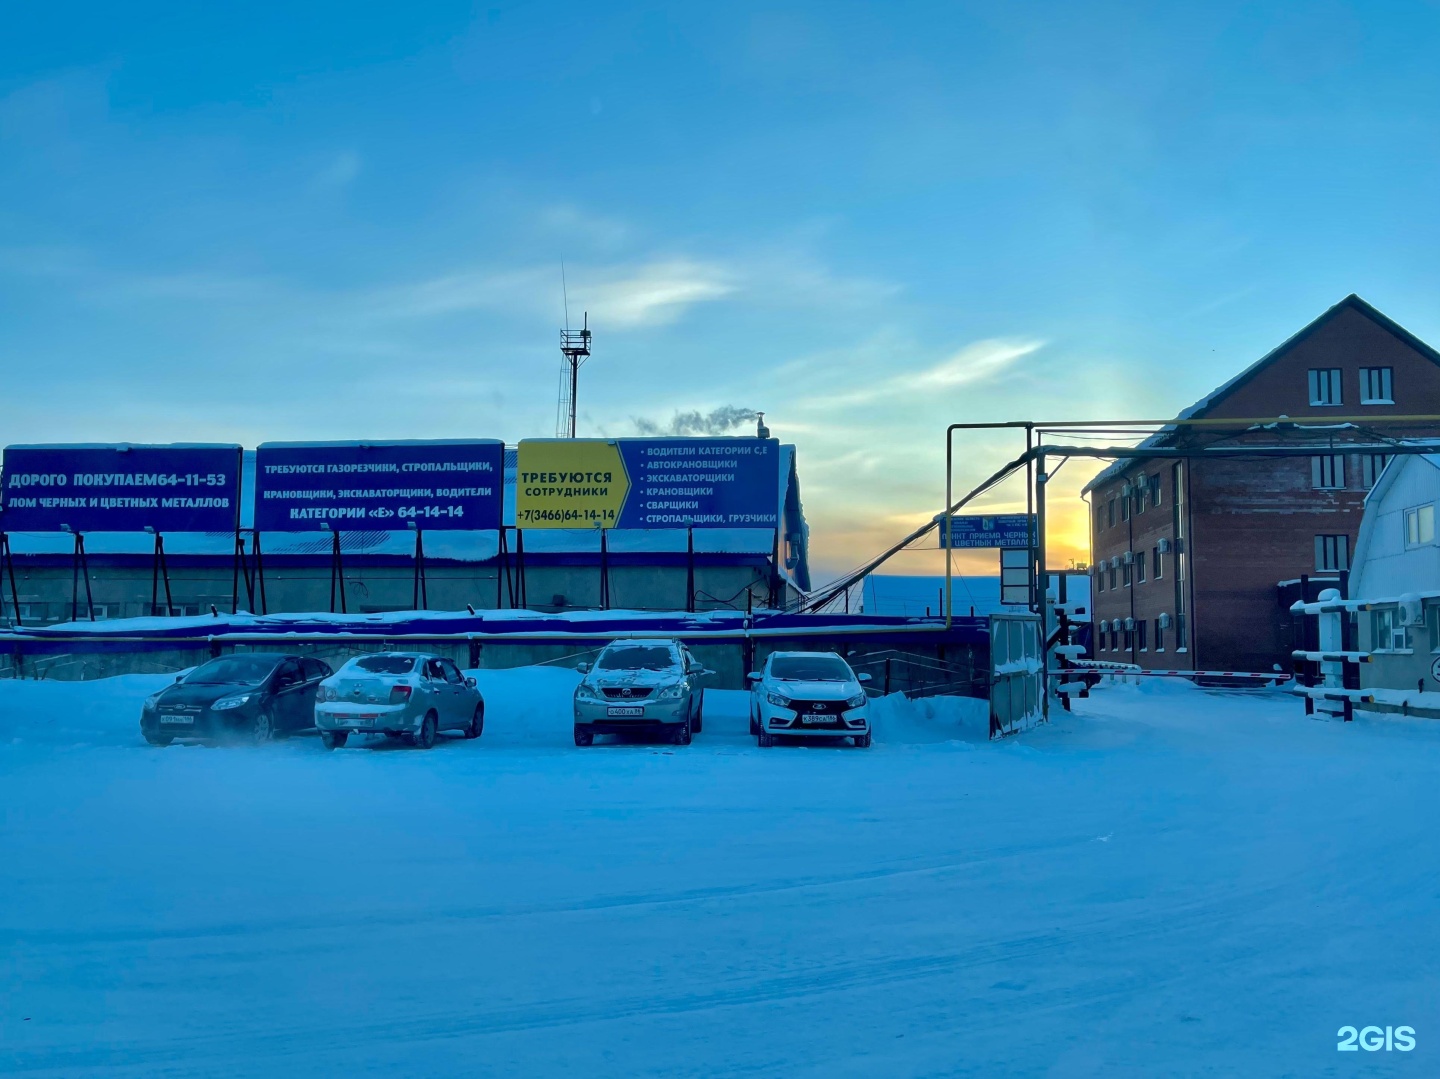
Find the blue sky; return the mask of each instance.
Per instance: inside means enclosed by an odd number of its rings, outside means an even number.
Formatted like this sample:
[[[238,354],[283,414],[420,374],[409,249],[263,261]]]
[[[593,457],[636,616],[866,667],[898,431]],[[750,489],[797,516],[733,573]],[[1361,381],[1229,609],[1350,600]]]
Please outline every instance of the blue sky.
[[[1440,4],[977,4],[651,5],[487,4],[9,5],[0,60],[0,442],[24,441],[496,436],[511,440],[554,433],[563,260],[573,320],[589,309],[597,354],[583,374],[581,434],[622,435],[688,410],[763,409],[776,434],[796,442],[820,575],[852,564],[940,508],[942,431],[947,420],[1172,415],[1353,290],[1432,343],[1440,341],[1440,64]],[[1014,447],[971,439],[961,453],[966,476],[981,473]],[[922,572],[934,564],[918,554],[894,568]]]

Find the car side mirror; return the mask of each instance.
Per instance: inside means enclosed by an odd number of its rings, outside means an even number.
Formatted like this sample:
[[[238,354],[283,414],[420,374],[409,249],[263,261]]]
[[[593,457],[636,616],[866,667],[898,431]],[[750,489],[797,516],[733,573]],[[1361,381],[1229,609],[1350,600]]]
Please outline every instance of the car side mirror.
[[[716,672],[708,668],[700,667],[696,673],[700,676],[710,676],[715,674]]]
[[[758,681],[762,680],[763,675],[759,672],[749,672],[746,676],[747,680],[754,681]]]
[[[868,683],[872,681],[872,676],[867,673],[862,673],[857,676],[857,681],[861,683]]]
[[[177,674],[175,678],[175,682],[179,683],[183,682],[184,678],[184,674]]]
[[[576,665],[575,669],[582,674],[588,673],[590,669],[590,664],[587,662],[581,662]]]
[[[474,689],[477,685],[477,680],[473,677],[465,677],[465,685],[469,688]]]

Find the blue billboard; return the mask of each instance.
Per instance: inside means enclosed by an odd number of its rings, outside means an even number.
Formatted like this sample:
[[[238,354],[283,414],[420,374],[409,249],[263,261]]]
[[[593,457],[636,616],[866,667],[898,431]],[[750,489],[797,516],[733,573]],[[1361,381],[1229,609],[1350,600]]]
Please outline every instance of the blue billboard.
[[[943,525],[940,531],[940,544],[942,548],[948,546],[958,549],[1029,548],[1032,535],[1036,535],[1034,515],[1019,514],[951,516],[948,537]]]
[[[325,530],[404,530],[412,525],[423,530],[497,530],[501,525],[504,447],[500,440],[414,440],[383,442],[264,443],[256,451],[254,527],[259,531],[307,532]]]
[[[621,439],[617,444],[631,488],[619,515],[618,527],[638,529],[708,527],[777,529],[780,523],[779,484],[780,455],[778,439],[735,438]]]
[[[15,445],[3,450],[3,497],[0,501],[0,530],[19,532],[141,532],[148,528],[160,533],[235,531],[238,525],[241,448],[237,445],[193,444],[149,445],[111,444],[76,444],[68,445]]]

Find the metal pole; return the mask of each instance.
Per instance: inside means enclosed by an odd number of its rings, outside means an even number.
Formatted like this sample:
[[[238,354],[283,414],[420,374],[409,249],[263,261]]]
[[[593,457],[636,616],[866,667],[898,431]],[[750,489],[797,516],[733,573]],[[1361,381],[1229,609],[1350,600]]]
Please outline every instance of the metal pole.
[[[692,527],[687,528],[687,563],[686,608],[687,612],[693,612],[695,608],[694,581],[695,570],[694,549],[694,532]]]
[[[1036,515],[1038,574],[1037,589],[1039,594],[1040,616],[1040,660],[1048,669],[1047,635],[1045,621],[1046,598],[1048,589],[1046,518],[1046,485],[1048,481],[1045,456],[1042,451],[1035,459]],[[1042,717],[1048,722],[1049,699],[1048,674],[1043,674],[1041,679]]]
[[[168,564],[165,556],[163,544],[163,536],[156,532],[156,548],[165,589],[167,616],[173,615],[174,608],[171,589],[171,585],[168,574]]]
[[[608,556],[607,531],[602,525],[600,532],[600,605],[602,610],[609,609],[610,601],[608,571]]]
[[[523,540],[523,529],[516,527],[516,573],[518,604],[520,608],[528,609],[528,596],[526,584],[526,571]]]
[[[152,554],[152,587],[150,616],[155,616],[157,611],[159,580],[160,540],[160,534],[155,532],[155,542]],[[169,612],[167,607],[167,617]]]
[[[90,621],[95,621],[95,616],[90,577],[88,570],[88,559],[86,555],[82,533],[76,533],[78,554],[85,582],[88,616]]]
[[[260,614],[268,614],[268,601],[266,592],[261,541],[261,533],[255,529],[252,533],[252,547],[255,559],[255,573],[258,589]]]
[[[1031,566],[1029,608],[1036,611],[1037,599],[1035,595],[1033,570],[1036,560],[1036,539],[1034,523],[1034,464],[1029,455],[1033,448],[1034,429],[1032,425],[1026,424],[1026,524],[1029,560]],[[1002,590],[1003,588],[1003,554],[1002,556]]]

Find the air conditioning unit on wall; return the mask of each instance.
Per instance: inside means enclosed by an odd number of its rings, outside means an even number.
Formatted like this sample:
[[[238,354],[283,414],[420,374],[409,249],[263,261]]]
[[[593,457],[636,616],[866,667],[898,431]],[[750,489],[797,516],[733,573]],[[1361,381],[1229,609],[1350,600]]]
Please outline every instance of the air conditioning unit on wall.
[[[1101,620],[1099,624],[1099,629],[1101,633],[1108,632],[1110,624],[1108,620]]]
[[[1168,628],[1171,626],[1172,622],[1170,614],[1166,613],[1161,613],[1158,617],[1157,621],[1159,626],[1162,628]]]
[[[1113,569],[1118,569],[1120,562],[1119,556],[1112,556],[1109,561],[1110,567]]]
[[[1171,552],[1171,541],[1167,538],[1161,538],[1158,543],[1158,549],[1162,554]]]
[[[1135,627],[1135,620],[1131,617],[1124,618],[1124,628],[1127,630],[1133,630]]]
[[[1130,565],[1134,563],[1135,560],[1134,551],[1126,551],[1123,556],[1123,563],[1126,565]]]

